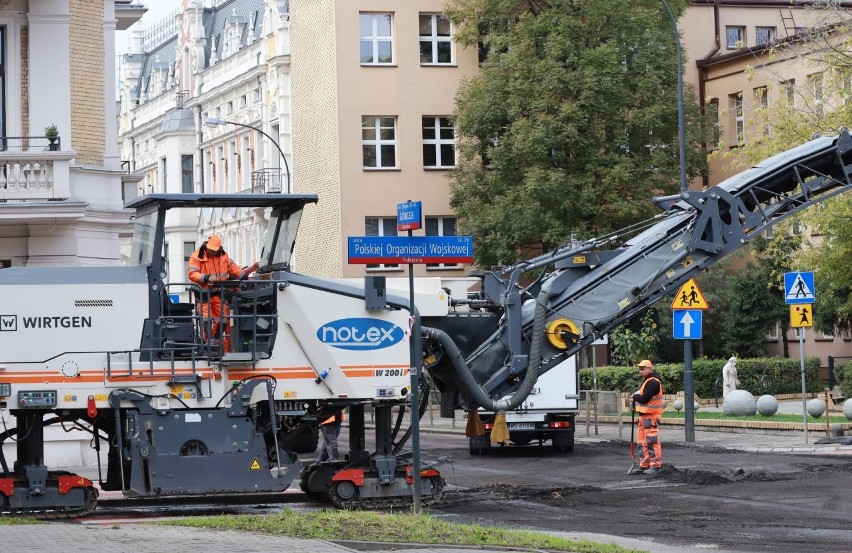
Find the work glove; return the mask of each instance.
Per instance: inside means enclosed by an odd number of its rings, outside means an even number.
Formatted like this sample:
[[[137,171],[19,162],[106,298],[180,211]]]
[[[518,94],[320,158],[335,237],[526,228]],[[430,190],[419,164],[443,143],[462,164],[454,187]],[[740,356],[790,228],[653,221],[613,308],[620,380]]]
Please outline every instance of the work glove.
[[[206,284],[209,282],[210,276],[211,275],[204,274],[202,277],[202,283]]]

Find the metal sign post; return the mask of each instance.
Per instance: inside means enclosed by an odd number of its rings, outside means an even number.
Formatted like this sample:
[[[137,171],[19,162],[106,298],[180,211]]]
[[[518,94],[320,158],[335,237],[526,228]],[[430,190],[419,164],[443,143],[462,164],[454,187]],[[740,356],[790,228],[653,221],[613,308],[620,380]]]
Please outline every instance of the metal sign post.
[[[808,445],[808,430],[804,346],[805,328],[812,326],[813,316],[812,305],[815,301],[815,288],[813,272],[790,272],[784,274],[785,290],[785,303],[791,306],[790,313],[791,327],[799,329],[800,363],[803,415],[804,443]]]
[[[680,287],[672,302],[673,316],[673,338],[684,340],[684,384],[685,442],[695,442],[695,424],[693,364],[692,341],[701,339],[703,334],[703,310],[709,309],[707,302],[694,279],[690,279]]]
[[[421,510],[422,492],[422,486],[420,466],[419,405],[419,368],[421,364],[418,359],[417,336],[419,336],[419,326],[414,315],[414,280],[413,263],[408,263],[409,298],[412,321],[410,339],[410,382],[411,388],[410,399],[411,403],[410,412],[410,421],[412,432],[413,505],[414,514],[419,514]],[[422,203],[409,201],[397,205],[397,231],[406,230],[408,237],[412,238],[412,231],[421,228],[422,222]]]

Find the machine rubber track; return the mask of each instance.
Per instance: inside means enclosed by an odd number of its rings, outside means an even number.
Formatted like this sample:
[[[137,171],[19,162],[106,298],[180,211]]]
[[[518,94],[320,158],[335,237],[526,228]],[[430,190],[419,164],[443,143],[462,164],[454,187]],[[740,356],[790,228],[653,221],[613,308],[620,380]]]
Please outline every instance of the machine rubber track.
[[[342,482],[337,485],[332,485],[328,492],[334,507],[342,509],[375,510],[387,510],[413,507],[413,496],[402,496],[386,498],[361,498],[357,493],[346,499],[342,498],[340,494],[340,484],[350,484],[347,482]],[[442,500],[446,482],[443,477],[439,476],[423,477],[422,482],[430,481],[432,489],[432,494],[421,497],[421,505],[426,506],[432,505]]]
[[[82,505],[74,507],[69,507],[65,506],[53,508],[21,509],[11,509],[6,496],[0,496],[0,516],[19,518],[36,518],[40,520],[49,520],[70,519],[82,517],[86,516],[94,511],[97,506],[99,495],[99,491],[93,487],[84,487],[85,500]]]

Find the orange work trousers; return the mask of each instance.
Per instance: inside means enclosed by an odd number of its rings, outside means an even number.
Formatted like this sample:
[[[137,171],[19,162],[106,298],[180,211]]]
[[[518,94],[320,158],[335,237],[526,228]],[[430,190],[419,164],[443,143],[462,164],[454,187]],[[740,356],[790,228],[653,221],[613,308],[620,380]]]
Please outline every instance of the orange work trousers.
[[[220,338],[223,347],[222,351],[230,351],[231,341],[231,337],[229,319],[229,309],[223,305],[221,297],[213,295],[208,302],[200,304],[202,320],[202,336],[205,342],[209,343],[213,339]],[[220,319],[223,323],[220,329]]]
[[[642,447],[642,454],[640,464],[640,468],[644,469],[651,468],[660,468],[662,463],[661,444],[659,440],[659,425],[660,417],[656,416],[640,414],[638,421],[638,430],[637,434],[638,442]]]

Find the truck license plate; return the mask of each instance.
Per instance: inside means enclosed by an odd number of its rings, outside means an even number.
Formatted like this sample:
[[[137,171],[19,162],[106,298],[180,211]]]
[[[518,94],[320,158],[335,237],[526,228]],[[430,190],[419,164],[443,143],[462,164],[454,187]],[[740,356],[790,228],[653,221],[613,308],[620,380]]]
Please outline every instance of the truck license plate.
[[[535,423],[510,423],[508,426],[509,429],[522,430],[531,430],[535,429]]]

